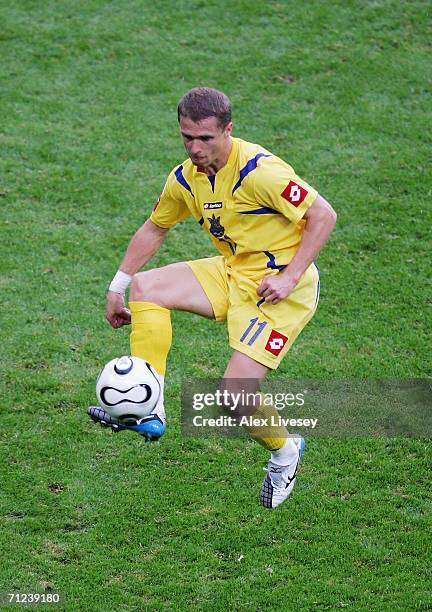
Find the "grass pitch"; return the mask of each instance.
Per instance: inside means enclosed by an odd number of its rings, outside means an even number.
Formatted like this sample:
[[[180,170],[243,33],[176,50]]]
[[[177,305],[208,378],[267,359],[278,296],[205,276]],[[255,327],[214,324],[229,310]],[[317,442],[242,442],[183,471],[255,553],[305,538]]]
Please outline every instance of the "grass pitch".
[[[0,591],[61,591],[64,610],[245,610],[278,609],[430,610],[431,446],[428,440],[394,439],[310,440],[292,500],[273,513],[260,508],[257,501],[267,454],[246,440],[190,440],[181,437],[179,419],[180,384],[186,377],[220,377],[230,354],[223,326],[181,312],[173,315],[175,341],[170,355],[167,400],[169,430],[161,443],[150,446],[132,434],[111,435],[90,425],[84,410],[93,401],[95,375],[107,360],[128,351],[128,331],[113,331],[103,320],[104,293],[132,233],[149,213],[169,170],[185,157],[174,113],[178,99],[191,86],[203,84],[223,89],[234,101],[235,135],[260,143],[287,160],[332,203],[340,216],[332,238],[319,260],[322,276],[321,307],[278,371],[278,378],[424,378],[430,376],[430,183],[426,127],[430,121],[430,6],[423,1],[235,2],[80,1],[0,3],[1,283],[2,294],[1,393],[1,548]],[[207,239],[191,221],[172,230],[152,265],[213,254]]]

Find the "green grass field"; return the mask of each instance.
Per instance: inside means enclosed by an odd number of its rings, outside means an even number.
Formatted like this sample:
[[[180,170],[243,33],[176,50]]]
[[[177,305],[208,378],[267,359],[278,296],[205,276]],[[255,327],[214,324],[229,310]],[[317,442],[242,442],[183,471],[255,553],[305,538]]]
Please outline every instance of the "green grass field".
[[[186,439],[180,433],[180,388],[184,379],[221,376],[230,354],[224,327],[185,313],[176,313],[167,387],[168,432],[159,444],[145,446],[139,437],[128,433],[117,436],[90,425],[84,412],[94,398],[95,376],[106,361],[129,350],[127,329],[115,331],[104,321],[105,291],[132,233],[148,215],[170,169],[185,158],[175,115],[178,98],[199,83],[223,89],[234,101],[235,135],[259,143],[289,161],[338,211],[338,225],[320,259],[322,288],[320,309],[279,370],[277,378],[425,378],[431,376],[430,257],[430,96],[431,8],[426,1],[367,0],[230,2],[117,0],[0,2],[0,37],[1,377],[0,591],[61,591],[64,603],[52,607],[67,610],[409,610],[431,610],[431,442],[426,439],[310,439],[293,497],[276,511],[268,512],[257,503],[267,453],[248,440]],[[172,229],[154,265],[213,254],[209,241],[191,220]]]

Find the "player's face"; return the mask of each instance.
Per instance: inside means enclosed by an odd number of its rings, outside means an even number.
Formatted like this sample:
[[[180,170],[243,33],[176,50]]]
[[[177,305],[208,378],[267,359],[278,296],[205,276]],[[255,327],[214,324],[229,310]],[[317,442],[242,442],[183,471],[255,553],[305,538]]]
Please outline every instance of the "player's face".
[[[230,136],[232,128],[232,121],[224,128],[220,127],[215,117],[210,117],[195,123],[190,118],[181,116],[180,119],[180,128],[186,150],[191,160],[195,165],[207,170],[217,170],[225,164],[228,158],[231,147],[231,141]]]

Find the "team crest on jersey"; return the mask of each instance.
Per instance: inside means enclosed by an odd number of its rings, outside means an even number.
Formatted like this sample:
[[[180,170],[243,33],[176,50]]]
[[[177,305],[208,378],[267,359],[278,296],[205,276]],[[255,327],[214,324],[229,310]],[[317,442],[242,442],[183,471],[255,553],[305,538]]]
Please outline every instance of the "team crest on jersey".
[[[205,210],[209,210],[218,209],[222,208],[223,204],[222,202],[207,202],[205,203],[204,203],[203,207]]]
[[[281,194],[282,197],[288,201],[293,205],[297,207],[303,202],[309,192],[294,181],[290,181],[284,190]]]
[[[214,213],[210,219],[210,217],[208,218],[210,223],[210,233],[216,238],[222,238],[224,235],[225,230],[220,221],[220,216],[216,217]]]
[[[213,213],[212,217],[207,217],[209,221],[210,225],[209,229],[211,234],[216,238],[222,242],[227,243],[231,250],[232,254],[235,254],[236,250],[236,244],[232,241],[230,237],[225,234],[225,230],[224,226],[220,223],[220,216],[216,217],[214,213]]]

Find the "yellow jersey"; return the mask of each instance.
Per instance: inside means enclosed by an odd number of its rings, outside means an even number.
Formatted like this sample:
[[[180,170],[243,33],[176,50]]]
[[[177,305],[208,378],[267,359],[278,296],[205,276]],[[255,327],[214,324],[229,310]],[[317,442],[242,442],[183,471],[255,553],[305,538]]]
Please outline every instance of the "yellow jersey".
[[[228,267],[253,275],[264,269],[280,270],[290,261],[297,249],[301,239],[305,222],[302,218],[317,196],[317,192],[295,174],[291,166],[259,145],[232,137],[232,147],[227,163],[213,177],[196,167],[189,158],[171,172],[150,217],[155,224],[163,228],[169,228],[191,215],[209,235],[218,252],[223,256]]]

